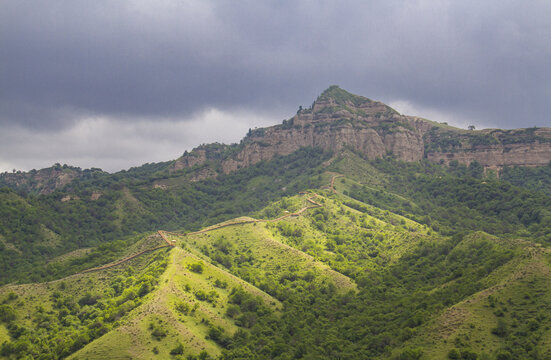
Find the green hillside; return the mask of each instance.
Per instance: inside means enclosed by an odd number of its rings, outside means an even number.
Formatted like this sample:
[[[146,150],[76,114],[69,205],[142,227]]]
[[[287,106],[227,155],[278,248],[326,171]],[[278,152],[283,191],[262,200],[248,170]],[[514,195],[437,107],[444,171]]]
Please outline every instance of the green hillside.
[[[64,189],[45,195],[22,194],[8,188],[0,188],[0,284],[15,281],[29,282],[51,280],[71,273],[70,269],[62,269],[50,263],[52,259],[79,248],[114,247],[113,243],[120,240],[131,242],[133,236],[147,231],[185,229],[190,230],[199,228],[258,210],[282,196],[293,195],[308,188],[321,185],[322,179],[316,175],[322,172],[321,165],[331,155],[312,149],[304,149],[286,157],[278,157],[237,172],[199,181],[190,181],[191,169],[174,172],[147,165],[142,168],[113,174],[95,173],[94,178],[77,180]]]
[[[425,162],[403,163],[391,157],[369,161],[348,149],[334,155],[307,148],[284,158],[280,157],[216,178],[190,181],[193,170],[169,172],[152,165],[117,174],[98,173],[92,178],[76,180],[70,187],[45,195],[23,194],[5,188],[0,191],[0,247],[3,285],[0,289],[0,357],[50,359],[211,359],[551,359],[551,217],[551,201],[547,168],[504,170],[502,179],[482,172],[477,166],[443,165]]]

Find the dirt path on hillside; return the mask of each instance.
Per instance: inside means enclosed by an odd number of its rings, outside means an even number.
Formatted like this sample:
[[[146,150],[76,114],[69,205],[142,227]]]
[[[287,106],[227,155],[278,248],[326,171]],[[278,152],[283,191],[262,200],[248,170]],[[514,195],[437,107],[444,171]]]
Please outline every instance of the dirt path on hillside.
[[[99,267],[96,267],[84,270],[76,274],[81,274],[90,272],[103,270],[108,269],[112,267],[117,266],[133,259],[146,253],[152,252],[159,249],[176,246],[168,240],[162,231],[157,231],[161,237],[167,244],[160,245],[156,247],[149,249],[143,250],[139,252],[127,257],[112,263],[107,264]]]
[[[344,175],[338,174],[336,175],[334,175],[331,180],[330,188],[333,193],[336,194],[337,192],[334,186],[335,179],[342,177],[344,177]]]

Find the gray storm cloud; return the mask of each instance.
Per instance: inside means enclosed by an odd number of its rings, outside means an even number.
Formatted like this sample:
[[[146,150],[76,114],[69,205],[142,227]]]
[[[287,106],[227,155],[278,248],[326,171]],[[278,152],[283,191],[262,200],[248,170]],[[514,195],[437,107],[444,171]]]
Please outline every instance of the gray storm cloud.
[[[235,128],[233,122],[243,111],[276,121],[291,116],[299,105],[308,105],[323,89],[332,84],[375,99],[396,104],[408,104],[403,111],[418,110],[463,124],[470,123],[504,128],[551,125],[547,109],[551,93],[551,2],[543,0],[528,3],[515,1],[229,1],[67,1],[21,1],[0,2],[0,125],[3,132],[31,134],[46,139],[77,128],[89,118],[109,119],[106,124],[114,129],[126,128],[126,137],[140,141],[139,134],[121,124],[153,123],[158,119],[168,119],[185,138],[185,127],[212,108],[224,113],[222,127]],[[0,163],[23,167],[31,166],[29,161],[16,160],[13,143],[25,141],[11,136],[0,145]],[[114,169],[138,163],[140,155],[114,141],[103,145],[101,150],[114,149],[125,152],[132,161],[116,160],[108,167]],[[211,132],[206,119],[201,133],[187,142],[171,142],[177,155]],[[104,159],[93,144],[89,144],[86,163]],[[248,127],[264,125],[253,124],[254,116],[248,116]],[[59,153],[51,151],[49,165]]]

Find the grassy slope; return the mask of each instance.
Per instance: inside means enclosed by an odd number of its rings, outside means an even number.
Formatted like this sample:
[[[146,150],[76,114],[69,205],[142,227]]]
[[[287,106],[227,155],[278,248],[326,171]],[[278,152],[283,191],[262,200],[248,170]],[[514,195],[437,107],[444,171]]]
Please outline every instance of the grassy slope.
[[[536,356],[527,349],[513,346],[515,336],[527,332],[532,335],[533,349],[537,348],[537,355],[546,359],[551,356],[551,319],[548,315],[551,311],[551,270],[550,263],[551,251],[540,246],[523,240],[515,241],[505,241],[483,233],[474,233],[465,242],[478,238],[491,239],[496,246],[515,249],[516,255],[511,260],[488,275],[485,280],[487,288],[446,309],[419,330],[416,336],[399,348],[393,351],[395,356],[407,348],[419,348],[423,350],[423,358],[432,359],[444,359],[453,348],[459,351],[472,350],[484,358],[491,358],[501,352],[509,352],[522,358]],[[500,319],[505,321],[507,333],[497,336],[494,332]]]
[[[223,328],[231,336],[237,329],[235,321],[224,315],[231,289],[240,287],[252,294],[259,297],[269,306],[276,310],[279,306],[279,302],[260,290],[216,267],[180,247],[171,250],[169,266],[161,278],[159,288],[149,295],[142,305],[131,312],[125,320],[123,326],[111,332],[77,352],[72,358],[100,359],[105,358],[131,358],[136,359],[167,358],[170,352],[179,342],[183,344],[186,354],[197,354],[204,350],[212,356],[220,355],[221,349],[214,341],[207,339],[209,324]],[[220,297],[213,303],[197,300],[193,293],[201,290],[205,292],[216,291]],[[158,340],[153,337],[149,328],[150,323],[160,324],[168,330],[167,336]],[[198,309],[185,316],[175,309],[175,303],[184,302],[192,307],[197,303]],[[186,266],[202,261],[204,269],[201,274],[190,271]],[[217,279],[228,284],[225,289],[215,287],[214,284]],[[158,349],[158,355],[153,352],[154,346]]]
[[[160,280],[160,287],[145,299],[144,304],[132,311],[125,320],[123,326],[105,335],[74,354],[73,358],[88,358],[92,359],[111,358],[127,358],[146,359],[154,356],[152,350],[156,345],[160,350],[159,357],[167,357],[171,346],[176,343],[179,336],[171,331],[159,341],[155,340],[148,329],[148,324],[152,322],[160,324],[168,324],[170,328],[176,330],[179,325],[169,301],[175,294],[177,290],[173,276],[176,261],[181,260],[173,250],[170,257],[170,266]],[[193,332],[182,332],[191,341],[195,342]],[[202,349],[210,344],[201,343]],[[213,346],[208,347],[212,352]]]
[[[92,285],[100,291],[105,287],[109,279],[123,273],[130,266],[139,266],[144,264],[144,257],[140,257],[131,262],[103,271],[84,273],[79,273],[60,279],[48,282],[17,285],[7,285],[0,287],[0,298],[11,292],[15,292],[19,297],[17,302],[18,306],[23,312],[27,311],[32,312],[37,300],[49,296],[53,291],[61,289],[65,292],[77,295],[92,289],[88,285]],[[129,256],[137,252],[160,245],[162,240],[158,236],[149,234],[144,234],[141,239],[130,246],[121,254],[121,258]],[[86,256],[86,254],[74,254],[75,256],[68,259],[58,259],[60,262],[73,260],[80,257]],[[63,287],[58,286],[63,283]]]
[[[423,348],[424,357],[431,359],[446,359],[449,351],[455,348],[459,350],[471,349],[480,354],[485,354],[491,357],[500,352],[508,352],[521,357],[529,353],[529,349],[520,349],[514,346],[516,336],[525,333],[532,334],[532,344],[541,358],[551,357],[551,318],[546,314],[551,313],[551,281],[550,250],[542,248],[541,245],[524,240],[504,240],[484,234],[484,237],[493,241],[497,247],[513,248],[518,247],[516,255],[513,259],[493,272],[485,279],[487,288],[448,308],[419,331],[417,336],[392,353],[397,355],[406,348]],[[340,173],[347,174],[347,178],[335,180],[335,187],[339,193],[349,190],[352,184],[365,184],[377,187],[382,191],[386,182],[391,181],[386,175],[381,173],[352,153],[347,153],[330,167]],[[507,325],[507,335],[498,336],[491,331],[497,327],[498,319],[503,319]],[[400,195],[394,195],[385,190],[386,194],[399,199]],[[526,323],[530,321],[532,326],[527,329]],[[491,306],[488,297],[494,298]],[[481,235],[475,233],[471,238]]]
[[[355,288],[353,281],[345,276],[333,270],[310,255],[278,241],[266,227],[265,223],[249,224],[237,225],[233,227],[228,227],[201,234],[186,236],[183,241],[195,251],[199,251],[200,247],[212,245],[220,238],[228,239],[235,247],[234,254],[246,253],[250,255],[253,268],[274,279],[280,276],[291,267],[296,267],[299,272],[310,270],[314,271],[318,275],[331,281],[343,292]]]
[[[338,252],[338,248],[332,252],[327,249],[331,236],[343,238],[346,246],[349,241],[357,241],[353,246],[359,262],[366,268],[372,268],[381,266],[381,260],[385,263],[391,263],[399,259],[401,255],[424,239],[429,239],[433,237],[428,234],[429,230],[424,226],[404,217],[386,211],[382,211],[370,205],[362,203],[341,194],[333,194],[329,191],[325,191],[327,196],[320,200],[328,214],[328,218],[325,223],[327,228],[324,232],[318,228],[314,221],[315,216],[312,212],[293,221],[303,230],[303,239],[302,244],[314,243],[324,248],[323,252],[309,251],[320,259],[341,271],[345,270],[339,261],[335,251]],[[345,181],[345,185],[354,181],[340,178],[335,181],[335,187],[340,191],[343,185],[340,181]],[[279,234],[275,234],[281,241],[293,244],[293,240]],[[362,259],[366,253],[377,251],[377,257]],[[349,206],[360,205],[362,211]],[[349,253],[342,253],[347,256],[354,255]]]
[[[8,341],[10,338],[10,337],[7,330],[4,325],[0,324],[0,343],[1,345],[4,341]]]
[[[343,291],[354,289],[355,285],[349,278],[331,269],[311,256],[289,246],[277,241],[265,223],[257,223],[231,226],[218,229],[206,233],[184,236],[168,235],[169,239],[176,239],[178,244],[186,249],[178,247],[172,250],[169,267],[161,278],[159,288],[149,295],[141,306],[133,310],[124,320],[124,325],[110,332],[74,354],[74,358],[130,358],[143,359],[168,357],[170,349],[174,348],[178,342],[183,343],[186,354],[197,354],[204,350],[213,356],[220,355],[221,348],[213,341],[208,339],[209,324],[224,328],[226,333],[231,336],[237,329],[235,321],[224,315],[231,289],[241,287],[253,295],[261,298],[263,302],[277,312],[280,307],[279,301],[248,283],[224,270],[222,266],[217,267],[209,263],[211,260],[201,252],[201,247],[212,245],[218,239],[222,237],[230,240],[237,253],[249,252],[255,260],[254,267],[276,278],[291,266],[296,267],[301,271],[313,271],[320,280],[330,281]],[[194,293],[201,290],[205,292],[215,291],[220,295],[214,303],[199,301],[195,298]],[[168,335],[157,341],[151,334],[149,326],[152,322],[167,327]],[[199,306],[193,314],[183,315],[175,310],[175,304],[182,301]],[[188,265],[200,262],[204,265],[204,271],[200,274],[189,271]],[[286,201],[292,211],[304,203],[297,198],[293,198]],[[217,279],[228,284],[225,289],[217,288],[213,285]],[[240,218],[232,221],[247,220],[251,218]],[[288,218],[292,222],[301,218]],[[153,348],[159,349],[157,354],[153,353]]]
[[[17,285],[7,285],[0,287],[0,299],[8,299],[8,294],[13,293],[18,297],[14,300],[5,300],[16,312],[17,319],[16,324],[20,327],[36,330],[38,326],[42,328],[44,324],[38,324],[36,319],[40,318],[42,314],[49,316],[57,316],[58,310],[54,305],[56,296],[69,296],[76,302],[87,293],[98,296],[105,299],[113,296],[111,287],[113,279],[130,274],[137,277],[145,268],[167,250],[161,249],[154,252],[145,254],[129,261],[108,269],[75,274],[56,280],[48,282]],[[160,238],[154,235],[144,234],[140,240],[130,246],[120,255],[124,258],[145,249],[149,249],[159,245]],[[0,344],[7,340],[13,340],[6,331],[5,324],[0,324]],[[75,258],[64,260],[69,262]]]

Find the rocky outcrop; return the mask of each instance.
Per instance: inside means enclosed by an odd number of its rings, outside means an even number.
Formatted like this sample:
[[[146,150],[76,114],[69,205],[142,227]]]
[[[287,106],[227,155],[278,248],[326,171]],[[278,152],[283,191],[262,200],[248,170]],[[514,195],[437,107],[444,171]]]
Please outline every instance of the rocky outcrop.
[[[99,169],[91,169],[81,170],[80,168],[57,164],[51,167],[38,170],[32,170],[28,172],[17,172],[0,174],[0,186],[6,186],[11,188],[39,194],[47,194],[51,193],[57,189],[65,187],[74,180],[88,175],[94,172],[103,172]]]
[[[486,168],[497,169],[508,165],[531,166],[547,165],[551,160],[551,129],[536,129],[467,131],[435,123],[421,118],[401,115],[385,104],[352,94],[333,86],[328,89],[307,109],[300,109],[295,116],[279,125],[266,128],[251,130],[239,145],[225,146],[218,144],[197,148],[175,161],[171,168],[172,171],[203,165],[210,160],[216,160],[217,166],[222,172],[227,173],[270,159],[277,155],[288,155],[303,147],[316,147],[337,152],[348,147],[369,159],[375,159],[391,153],[396,159],[408,162],[418,161],[425,158],[435,162],[449,163],[452,159],[467,165],[476,160]]]
[[[173,171],[181,170],[186,168],[190,168],[196,165],[205,163],[207,159],[206,156],[206,151],[202,149],[195,149],[190,153],[186,153],[181,157],[174,162],[170,169]]]
[[[348,93],[337,87],[331,87],[323,93],[309,109],[302,109],[292,118],[276,126],[251,131],[230,156],[219,156],[222,172],[228,173],[271,158],[276,155],[288,155],[304,147],[316,147],[337,152],[345,148],[350,148],[362,153],[371,160],[391,153],[403,161],[417,161],[422,159],[424,155],[423,134],[429,127],[419,118],[403,116],[391,108],[382,103]],[[170,170],[174,171],[206,163],[211,158],[217,158],[203,148],[195,149],[174,162]],[[227,152],[228,148],[217,147],[218,153]]]

